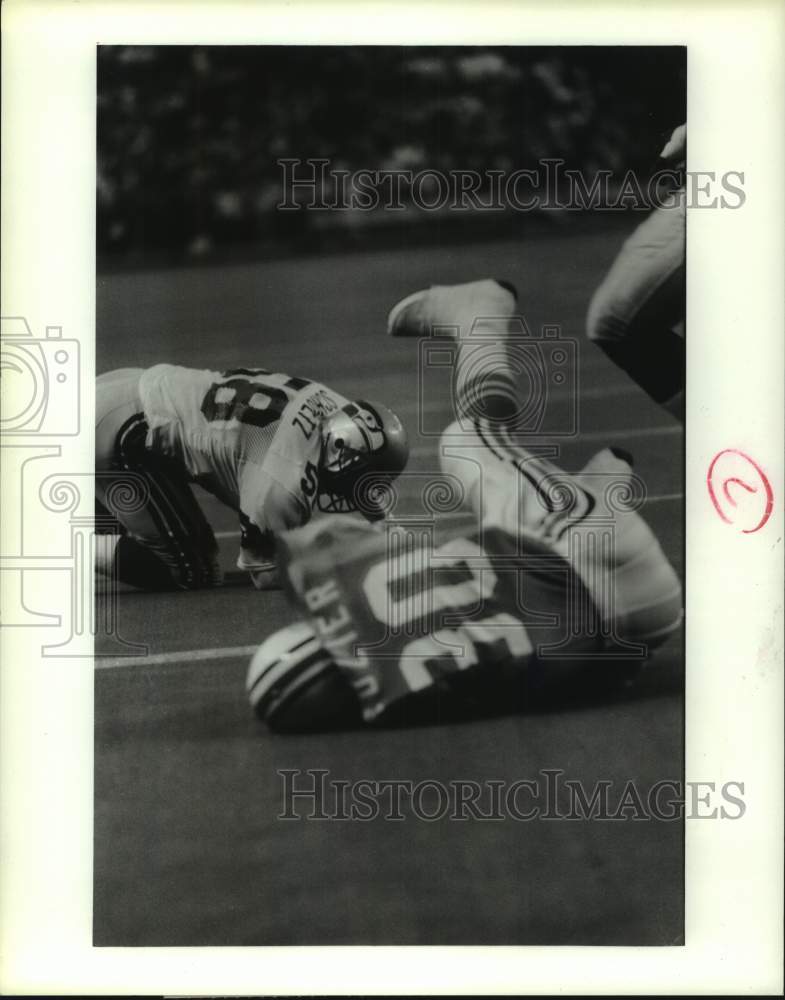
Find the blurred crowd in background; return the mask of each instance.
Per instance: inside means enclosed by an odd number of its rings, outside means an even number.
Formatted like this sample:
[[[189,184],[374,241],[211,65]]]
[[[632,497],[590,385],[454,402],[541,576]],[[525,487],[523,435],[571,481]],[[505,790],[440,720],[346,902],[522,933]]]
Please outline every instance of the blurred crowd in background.
[[[235,247],[248,253],[295,252],[361,244],[375,231],[400,225],[397,213],[280,211],[284,159],[328,158],[331,170],[440,170],[510,171],[534,167],[544,158],[557,158],[588,176],[605,169],[620,177],[629,169],[648,177],[666,137],[686,116],[686,50],[678,48],[598,47],[554,48],[509,47],[449,48],[258,46],[101,46],[98,55],[97,247],[100,267],[149,260],[215,259]],[[445,227],[440,213],[402,213],[408,239],[413,228]],[[497,213],[492,225],[504,225]]]

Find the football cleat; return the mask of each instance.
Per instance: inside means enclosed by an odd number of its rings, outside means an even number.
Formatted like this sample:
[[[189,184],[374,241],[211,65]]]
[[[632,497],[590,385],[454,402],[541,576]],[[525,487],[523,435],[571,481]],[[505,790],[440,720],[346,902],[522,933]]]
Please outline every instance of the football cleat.
[[[513,348],[526,324],[517,313],[517,290],[509,282],[489,279],[451,286],[435,286],[415,293],[400,301],[389,313],[387,325],[388,335],[399,337],[452,337],[459,343],[459,349],[454,371],[454,413],[457,418],[474,420],[483,418],[510,425],[520,414],[519,375],[527,370]]]
[[[274,633],[259,646],[250,663],[246,681],[246,691],[256,715],[275,731],[308,731],[350,726],[362,722],[359,701],[353,689],[318,640],[312,628],[304,622],[298,622]]]
[[[435,285],[407,296],[395,305],[389,313],[387,321],[387,333],[396,337],[429,337],[437,327],[440,334],[448,334],[453,327],[460,339],[461,330],[468,334],[476,317],[493,315],[506,316],[511,315],[517,307],[517,292],[514,285],[504,280],[485,279],[451,286]]]
[[[322,427],[322,449],[319,470],[319,510],[330,513],[343,513],[357,510],[373,519],[383,515],[372,495],[373,489],[366,490],[362,496],[357,495],[363,481],[379,490],[380,485],[393,481],[403,470],[408,462],[409,450],[407,435],[402,423],[395,413],[382,404],[355,400],[327,418]]]

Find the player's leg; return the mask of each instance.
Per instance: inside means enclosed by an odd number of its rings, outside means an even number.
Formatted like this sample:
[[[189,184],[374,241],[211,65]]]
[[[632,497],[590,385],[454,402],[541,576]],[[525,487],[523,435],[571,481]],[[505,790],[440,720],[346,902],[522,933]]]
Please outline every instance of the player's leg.
[[[114,508],[133,506],[142,502],[145,488],[143,483],[129,474],[120,480],[117,475],[116,446],[117,434],[123,425],[142,410],[138,389],[138,384],[143,368],[124,368],[103,373],[96,378],[95,461],[95,473],[96,531],[102,534],[117,534],[123,531],[122,525]]]
[[[630,491],[632,472],[626,457],[607,449],[597,455],[580,474],[570,475],[553,464],[545,453],[523,443],[502,420],[487,411],[466,430],[466,421],[457,421],[445,430],[440,445],[440,467],[463,484],[469,503],[482,523],[497,525],[514,537],[524,534],[544,541],[571,564],[610,627],[634,641],[658,643],[681,621],[681,587],[651,530],[635,511],[610,506],[613,496]],[[517,334],[515,295],[509,288],[491,280],[459,286],[433,288],[410,296],[392,309],[387,326],[392,335],[428,336],[434,328],[454,327],[459,345],[456,369],[463,367],[464,332],[480,323],[480,330],[492,330],[496,338],[495,354],[505,361],[505,338]],[[483,402],[494,392],[496,383],[458,379],[456,373],[456,402],[459,415],[483,412]],[[513,413],[518,412],[523,401],[515,397],[521,390],[512,365],[501,364],[506,398]],[[608,549],[608,537],[613,536],[613,545]]]
[[[531,538],[548,546],[574,569],[598,609],[605,631],[619,642],[645,643],[652,648],[662,643],[682,620],[682,596],[680,583],[649,526],[631,505],[626,507],[623,501],[636,497],[630,457],[618,450],[603,449],[577,474],[566,473],[533,448],[524,445],[501,426],[479,420],[472,434],[467,434],[457,422],[447,428],[441,440],[440,459],[442,470],[460,481],[479,522],[487,528],[497,526],[513,537]]]
[[[138,394],[139,369],[122,369],[98,377],[96,403],[96,506],[98,520],[116,519],[118,532],[103,541],[97,570],[105,575],[116,575],[121,581],[146,589],[193,589],[218,585],[221,581],[217,541],[191,490],[185,470],[176,462],[145,448],[147,427]]]
[[[587,315],[587,334],[617,365],[624,369],[654,400],[683,420],[685,284],[685,207],[683,197],[679,197],[672,205],[658,208],[641,223],[627,240],[592,298]]]
[[[140,368],[124,368],[111,371],[98,375],[96,381],[95,456],[96,472],[106,472],[114,468],[116,437],[119,428],[132,416],[142,410],[138,389],[139,379],[144,370]]]
[[[146,506],[147,486],[139,475],[119,472],[116,453],[117,436],[120,429],[142,409],[137,383],[144,369],[126,368],[103,373],[96,380],[95,464],[96,552],[96,571],[100,576],[114,577],[123,582],[145,589],[168,589],[172,585],[169,570],[161,560],[127,533],[123,520],[132,520],[136,509]]]
[[[526,333],[523,319],[517,314],[517,292],[511,284],[493,279],[485,279],[452,286],[434,286],[412,294],[399,302],[390,312],[387,323],[388,334],[398,337],[452,337],[458,345],[458,354],[454,368],[455,416],[470,419],[486,417],[499,420],[513,419],[519,411],[518,389],[519,367],[508,348],[512,338]]]
[[[191,590],[220,585],[222,578],[218,557],[218,546],[213,531],[192,491],[185,469],[175,460],[146,448],[147,424],[142,415],[130,420],[121,428],[117,438],[117,461],[119,469],[139,475],[147,486],[147,501],[144,507],[124,516],[123,523],[130,537],[159,560],[167,570],[172,585],[179,589]]]

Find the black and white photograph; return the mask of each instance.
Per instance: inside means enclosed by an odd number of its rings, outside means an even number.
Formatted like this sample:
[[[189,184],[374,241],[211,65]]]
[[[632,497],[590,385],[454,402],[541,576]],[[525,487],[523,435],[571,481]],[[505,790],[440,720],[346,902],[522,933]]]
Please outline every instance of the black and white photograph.
[[[94,940],[96,945],[678,945],[684,928],[683,648],[686,59],[685,47],[184,46],[100,46],[97,83],[96,513],[102,532],[96,571],[106,579],[117,627],[96,650]],[[739,811],[733,788],[717,790],[717,804]]]
[[[785,187],[785,13],[779,4],[511,2],[465,5],[429,0],[160,0],[156,2],[7,0],[2,5],[0,425],[0,993],[11,995],[318,996],[437,995],[782,995],[783,941],[783,498],[785,494]]]

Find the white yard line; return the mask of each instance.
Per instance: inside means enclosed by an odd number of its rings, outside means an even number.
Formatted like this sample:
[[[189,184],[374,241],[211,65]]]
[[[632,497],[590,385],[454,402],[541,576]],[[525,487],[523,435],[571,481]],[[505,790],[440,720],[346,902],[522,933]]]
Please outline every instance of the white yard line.
[[[666,502],[680,500],[684,500],[684,493],[680,491],[659,495],[653,495],[645,497],[644,506],[649,503]]]
[[[116,669],[126,667],[139,667],[174,664],[187,662],[192,663],[225,659],[250,657],[258,647],[254,645],[240,646],[167,652],[145,656],[111,657],[95,657],[95,670]],[[684,495],[680,492],[648,496],[645,504],[682,500]],[[464,519],[471,516],[471,512],[457,511],[440,515],[440,520]],[[229,539],[239,537],[239,531],[220,531],[215,533],[217,539]]]
[[[207,661],[237,657],[250,657],[259,646],[255,644],[246,646],[224,647],[209,649],[185,650],[142,656],[108,657],[95,656],[95,669],[98,670],[172,664],[187,662]]]

